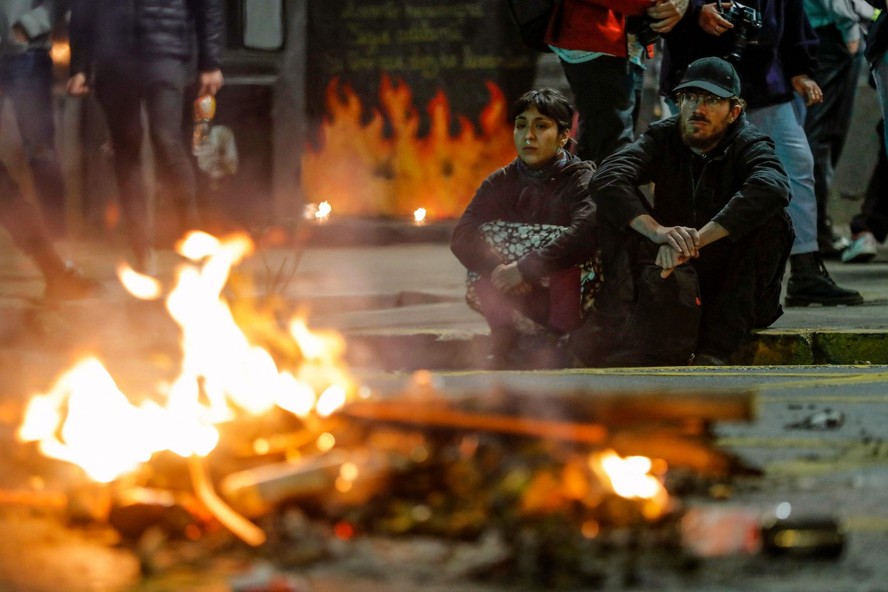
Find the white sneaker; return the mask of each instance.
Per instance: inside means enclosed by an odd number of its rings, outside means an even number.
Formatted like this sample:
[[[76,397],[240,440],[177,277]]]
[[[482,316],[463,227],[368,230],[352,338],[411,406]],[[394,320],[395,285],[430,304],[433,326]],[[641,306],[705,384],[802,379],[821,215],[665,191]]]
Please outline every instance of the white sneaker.
[[[871,232],[864,231],[853,238],[849,246],[842,251],[840,260],[844,263],[862,263],[867,262],[874,258],[878,253],[878,249],[879,243]]]

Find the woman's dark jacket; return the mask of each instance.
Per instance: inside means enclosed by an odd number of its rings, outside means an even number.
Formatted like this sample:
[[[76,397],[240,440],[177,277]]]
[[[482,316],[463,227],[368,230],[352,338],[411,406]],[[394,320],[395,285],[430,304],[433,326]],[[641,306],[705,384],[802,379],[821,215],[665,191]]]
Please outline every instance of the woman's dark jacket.
[[[213,71],[221,68],[221,56],[224,40],[224,10],[222,0],[71,0],[70,30],[72,55],[71,60],[71,73],[89,73],[94,67],[116,62],[122,59],[137,57],[145,59],[167,58],[190,59],[196,47],[197,68],[201,71]]]
[[[729,232],[728,240],[736,240],[763,223],[772,216],[780,214],[789,203],[791,194],[788,178],[776,155],[772,140],[750,124],[743,113],[729,129],[725,137],[717,147],[704,156],[695,155],[681,140],[678,115],[655,123],[634,143],[605,159],[594,176],[589,189],[598,204],[598,219],[617,228],[624,228],[638,215],[649,214],[661,225],[700,228],[710,221],[717,222]],[[654,182],[654,206],[648,205],[636,188]]]
[[[495,267],[505,262],[501,256],[491,248],[482,236],[479,228],[483,223],[495,220],[520,223],[536,223],[565,226],[566,230],[556,239],[543,248],[530,253],[518,261],[518,268],[526,280],[535,281],[553,272],[583,263],[593,256],[597,247],[595,208],[587,189],[594,170],[594,164],[569,154],[565,160],[550,167],[546,173],[539,177],[531,175],[525,165],[518,159],[490,175],[480,186],[459,221],[452,236],[451,250],[466,268],[487,278]]]
[[[754,42],[749,42],[742,54],[740,62],[734,64],[741,79],[742,95],[751,110],[789,102],[793,97],[792,77],[803,74],[812,75],[816,67],[817,38],[804,11],[804,0],[741,0],[742,4],[760,10],[763,25]],[[661,67],[660,93],[671,97],[672,90],[679,82],[687,66],[698,58],[714,56],[726,58],[736,38],[737,27],[719,36],[711,35],[703,31],[698,22],[701,8],[712,0],[690,0],[689,8],[679,23],[664,37],[665,43]]]

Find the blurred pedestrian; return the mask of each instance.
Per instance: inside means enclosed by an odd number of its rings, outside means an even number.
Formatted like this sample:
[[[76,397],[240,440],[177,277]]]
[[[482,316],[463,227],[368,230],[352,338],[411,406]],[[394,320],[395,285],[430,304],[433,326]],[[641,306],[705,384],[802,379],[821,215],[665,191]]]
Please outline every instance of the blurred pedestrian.
[[[796,92],[809,107],[823,101],[822,91],[813,78],[817,41],[803,8],[803,0],[762,0],[754,7],[729,2],[715,3],[694,0],[683,18],[664,38],[666,42],[661,73],[661,93],[668,94],[692,60],[709,56],[725,57],[734,64],[742,81],[743,96],[748,106],[746,113],[749,121],[774,141],[777,154],[790,179],[792,196],[788,209],[795,233],[785,300],[786,306],[831,305],[856,305],[864,302],[859,292],[839,287],[830,276],[821,257],[817,240],[817,203],[814,191],[813,158],[794,100]]]
[[[590,263],[597,251],[595,228],[595,208],[587,189],[595,165],[566,151],[575,110],[562,94],[552,88],[529,91],[517,100],[510,111],[517,157],[513,162],[491,174],[481,185],[458,222],[451,239],[451,251],[469,271],[469,303],[482,313],[489,325],[491,345],[486,364],[491,370],[529,365],[529,355],[521,351],[520,336],[524,333],[556,337],[579,325],[583,315],[583,282],[595,280],[594,273],[584,278],[580,266]]]
[[[123,217],[137,270],[154,273],[153,230],[149,225],[148,197],[142,170],[141,153],[143,139],[142,110],[144,106],[159,182],[170,197],[177,214],[177,235],[199,226],[196,198],[195,176],[190,154],[183,140],[182,121],[186,90],[192,77],[194,61],[199,73],[199,95],[216,93],[224,83],[221,68],[224,20],[222,0],[71,0],[71,77],[68,82],[68,93],[80,97],[94,88],[105,115],[114,153],[114,166]]]
[[[884,138],[884,122],[880,120],[877,125],[879,140],[879,149],[876,165],[870,178],[860,212],[853,217],[850,224],[851,242],[841,253],[841,260],[845,263],[864,263],[873,259],[878,253],[878,246],[888,238],[888,160]]]
[[[863,60],[862,45],[862,30],[860,19],[852,0],[804,0],[805,11],[817,37],[816,63],[812,78],[822,90],[823,101],[809,106],[806,111],[804,127],[814,160],[814,188],[817,205],[817,231],[819,251],[824,258],[838,258],[843,248],[847,247],[847,239],[836,234],[828,210],[828,200],[835,168],[840,159],[851,122]]]
[[[50,53],[52,31],[67,11],[66,3],[59,0],[0,0],[0,101],[8,100],[12,106],[27,162],[31,170],[36,197],[50,238],[57,241],[67,236],[65,186],[55,142],[55,111],[53,97],[53,63]]]
[[[859,263],[869,261],[877,255],[879,244],[884,242],[888,236],[888,160],[885,155],[888,151],[888,12],[885,0],[872,0],[873,6],[881,10],[876,20],[871,24],[866,37],[865,57],[871,69],[872,83],[876,86],[882,118],[878,125],[880,143],[879,154],[860,213],[853,218],[851,224],[851,243],[841,254],[842,261],[846,263]]]
[[[640,109],[644,62],[649,47],[659,34],[667,32],[678,22],[688,5],[688,0],[653,1],[649,0],[618,0],[608,3],[598,3],[581,0],[564,0],[554,14],[546,40],[559,59],[572,92],[577,110],[579,124],[576,155],[599,164],[604,158],[632,141]]]
[[[15,245],[33,260],[43,276],[45,284],[44,296],[46,301],[79,299],[92,294],[97,290],[97,284],[82,277],[72,265],[61,257],[52,242],[37,207],[23,196],[18,185],[11,176],[5,164],[0,163],[0,222],[9,232]]]

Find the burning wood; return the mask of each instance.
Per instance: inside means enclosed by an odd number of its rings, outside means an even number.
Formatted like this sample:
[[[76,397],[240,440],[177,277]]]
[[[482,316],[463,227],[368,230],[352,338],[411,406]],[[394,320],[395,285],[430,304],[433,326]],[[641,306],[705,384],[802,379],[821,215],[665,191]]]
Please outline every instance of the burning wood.
[[[249,546],[275,544],[267,525],[294,508],[330,526],[331,536],[347,539],[360,534],[425,534],[472,539],[490,531],[528,534],[512,542],[516,555],[534,548],[542,564],[551,545],[584,545],[615,530],[649,527],[667,519],[676,509],[667,484],[672,470],[694,471],[701,479],[729,476],[741,467],[735,459],[715,447],[708,427],[716,421],[747,421],[753,417],[753,394],[747,391],[712,393],[568,391],[532,392],[495,388],[485,392],[455,393],[437,389],[428,374],[421,374],[402,392],[385,395],[358,388],[338,363],[343,340],[314,334],[299,318],[290,320],[283,331],[276,317],[262,321],[258,311],[240,303],[237,317],[223,295],[230,268],[248,254],[253,246],[241,235],[225,241],[194,232],[179,247],[185,261],[164,301],[182,333],[182,362],[178,376],[135,398],[122,392],[99,358],[84,359],[30,401],[17,435],[43,454],[80,466],[87,486],[66,491],[69,513],[82,500],[85,519],[108,521],[128,538],[182,516],[174,500],[197,499],[202,510],[188,536],[206,536],[208,523],[222,525]],[[122,277],[144,298],[164,294],[163,288],[126,272]],[[170,494],[138,499],[131,493],[166,490]],[[236,318],[249,318],[250,333],[241,330]]]

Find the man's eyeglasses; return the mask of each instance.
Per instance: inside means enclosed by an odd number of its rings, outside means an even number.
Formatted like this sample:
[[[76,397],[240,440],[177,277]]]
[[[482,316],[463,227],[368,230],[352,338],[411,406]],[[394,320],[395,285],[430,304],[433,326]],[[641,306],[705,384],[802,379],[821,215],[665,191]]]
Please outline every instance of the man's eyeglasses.
[[[696,104],[702,104],[708,107],[715,107],[730,99],[723,98],[707,93],[682,92],[677,94],[676,98],[679,103]]]

